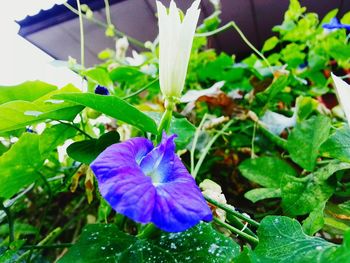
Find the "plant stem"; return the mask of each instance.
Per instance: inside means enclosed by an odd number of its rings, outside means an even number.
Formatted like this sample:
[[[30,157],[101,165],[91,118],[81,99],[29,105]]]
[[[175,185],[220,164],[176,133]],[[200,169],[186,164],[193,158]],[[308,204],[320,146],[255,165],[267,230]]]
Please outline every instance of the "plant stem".
[[[14,220],[11,212],[9,208],[4,205],[2,201],[0,201],[0,209],[4,211],[7,217],[9,229],[9,240],[11,244],[15,239],[14,234]]]
[[[21,248],[26,249],[49,249],[53,248],[51,249],[60,248],[65,248],[73,246],[75,244],[69,243],[62,243],[60,244],[44,245],[26,245]]]
[[[154,85],[154,84],[158,82],[159,78],[156,78],[156,79],[152,81],[145,86],[133,93],[122,98],[124,100],[128,99],[135,96],[139,94],[145,90],[149,88]]]
[[[194,136],[190,153],[190,163],[191,167],[190,171],[192,176],[193,176],[195,164],[194,163],[194,159],[195,151],[200,132],[201,131],[207,117],[207,114],[205,113],[198,127],[197,128],[195,133]]]
[[[59,226],[52,231],[42,240],[36,245],[35,246],[40,246],[44,245],[55,239],[59,235],[62,233],[62,230]],[[28,260],[32,259],[31,258],[33,248],[34,249],[35,249],[34,246],[32,246],[30,246],[29,250],[24,253],[20,256],[18,257],[16,262],[22,262],[22,258],[23,259],[28,256],[29,256]]]
[[[94,139],[94,138],[81,129],[75,125],[71,123],[65,122],[60,120],[56,120],[62,124],[64,124],[71,127],[75,129],[90,139]]]
[[[76,0],[77,5],[78,9],[79,20],[80,32],[80,37],[81,61],[82,68],[84,69],[85,67],[84,46],[85,48],[84,39],[84,29],[83,24],[82,13],[81,9],[80,0]]]
[[[108,0],[104,0],[105,4],[105,11],[106,15],[107,25],[111,25],[112,24],[111,20],[110,9],[109,1]]]
[[[246,240],[254,246],[258,244],[259,240],[256,238],[238,229],[237,229],[230,225],[225,222],[222,221],[217,218],[214,218],[214,222],[221,226],[226,228],[232,232],[240,236]]]
[[[247,38],[234,21],[230,21],[230,22],[219,28],[215,30],[203,33],[196,34],[195,37],[208,37],[219,33],[227,30],[232,27],[233,28],[235,29],[242,39],[258,56],[263,59],[266,64],[269,68],[269,69],[273,74],[273,70],[269,62],[266,58]]]
[[[270,140],[278,146],[284,150],[287,150],[287,141],[276,135],[272,133],[261,124],[262,123],[256,122],[258,125],[260,131]]]
[[[164,130],[167,134],[168,133],[170,126],[172,115],[173,109],[175,105],[175,104],[172,100],[168,100],[168,98],[165,102],[165,107],[166,109],[162,116],[158,129],[157,143],[158,142],[160,142],[162,137],[162,133]]]
[[[238,212],[232,208],[224,204],[220,203],[209,197],[205,195],[204,194],[205,199],[210,203],[217,207],[222,209],[228,213],[230,213],[239,218],[247,222],[253,226],[255,227],[259,227],[260,224],[256,221]]]
[[[206,156],[214,143],[218,138],[218,137],[222,135],[226,130],[233,122],[233,120],[231,120],[226,124],[225,124],[223,128],[211,139],[202,152],[202,153],[198,161],[192,174],[192,175],[195,179],[203,162]]]
[[[138,47],[143,48],[144,48],[144,43],[136,39],[126,35],[126,34],[122,32],[115,29],[114,30],[115,34],[119,37],[121,37],[125,36],[128,40],[131,43]],[[89,18],[84,14],[82,14],[82,17],[87,20],[90,21],[94,22],[97,25],[103,28],[107,28],[108,26],[108,25],[99,20],[98,20],[94,18]],[[63,3],[64,6],[74,13],[78,15],[79,15],[79,11],[74,8],[74,7],[67,3]]]

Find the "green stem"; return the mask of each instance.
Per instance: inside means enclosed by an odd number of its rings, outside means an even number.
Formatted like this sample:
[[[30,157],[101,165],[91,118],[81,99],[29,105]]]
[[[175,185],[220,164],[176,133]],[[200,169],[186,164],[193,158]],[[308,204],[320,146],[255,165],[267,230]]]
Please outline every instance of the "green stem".
[[[226,228],[232,232],[240,236],[246,240],[251,244],[255,246],[256,245],[258,244],[259,240],[256,238],[238,229],[237,229],[230,225],[218,219],[219,218],[214,218],[214,222],[221,226]]]
[[[242,221],[233,215],[232,214],[228,214],[226,217],[226,221],[231,225],[252,236],[257,237],[255,233],[247,226],[246,225],[247,223],[244,224]]]
[[[158,82],[159,78],[156,78],[156,79],[152,81],[142,88],[135,92],[122,98],[124,100],[128,99],[135,96],[139,94],[145,90],[146,90],[152,86],[156,83]]]
[[[168,133],[170,126],[172,116],[173,108],[175,104],[172,100],[166,100],[165,103],[165,107],[166,109],[162,116],[158,129],[157,143],[158,142],[160,142],[162,137],[162,133],[164,130],[167,134]]]
[[[9,240],[11,244],[15,239],[14,232],[14,219],[10,210],[11,209],[7,207],[2,203],[4,202],[0,201],[0,209],[4,211],[7,217],[9,229]]]
[[[50,249],[61,248],[65,248],[73,246],[75,244],[69,243],[62,243],[60,244],[44,245],[26,245],[21,248],[26,249]]]
[[[76,0],[78,9],[79,20],[80,32],[80,40],[81,48],[80,46],[81,52],[81,63],[83,70],[85,67],[85,63],[84,46],[85,48],[84,39],[84,29],[83,24],[82,13],[81,9],[80,0]]]
[[[62,233],[62,229],[59,227],[57,227],[47,235],[44,239],[39,242],[36,246],[40,246],[45,245],[45,244],[50,242],[55,239]],[[27,251],[20,256],[18,257],[16,262],[22,262],[22,260],[28,256],[29,256],[28,260],[32,259],[31,258],[33,248],[34,249],[32,245],[30,248],[31,249]]]
[[[111,20],[110,9],[109,1],[108,0],[104,0],[105,4],[105,11],[106,15],[107,25],[111,25],[112,24]]]
[[[114,31],[115,33],[118,37],[122,37],[125,36],[128,40],[128,41],[136,46],[141,47],[139,48],[144,48],[144,43],[136,39],[126,35],[126,34],[122,32],[117,30],[114,27]],[[108,26],[108,25],[99,20],[98,20],[94,18],[89,18],[84,14],[82,14],[82,17],[87,20],[90,21],[94,22],[97,25],[101,27],[106,29]],[[77,10],[72,6],[67,3],[63,3],[64,6],[74,13],[78,15],[79,15],[79,11]]]
[[[219,208],[222,209],[228,213],[230,213],[237,217],[247,222],[253,226],[255,227],[259,227],[260,224],[256,221],[238,212],[231,207],[224,204],[220,203],[209,197],[205,195],[204,194],[205,199],[210,203]]]
[[[202,119],[194,135],[194,136],[190,153],[190,159],[191,171],[190,169],[192,176],[193,176],[195,164],[194,163],[195,150],[197,145],[197,142],[199,137],[200,131],[201,131],[207,117],[207,114],[205,114]]]
[[[214,143],[226,130],[233,122],[233,120],[231,120],[226,124],[225,124],[223,128],[212,138],[203,150],[201,155],[198,161],[192,174],[192,175],[195,179],[197,175],[202,164],[204,160],[211,148]]]
[[[56,120],[62,124],[69,126],[75,129],[80,132],[80,133],[84,135],[90,139],[94,139],[94,138],[84,131],[75,125],[71,123],[65,122],[60,120]]]
[[[195,37],[208,37],[219,33],[227,30],[232,27],[233,28],[235,29],[242,39],[258,56],[263,59],[266,64],[269,68],[269,69],[273,74],[273,70],[269,62],[266,58],[247,38],[234,21],[232,21],[215,30],[203,33],[196,34]]]
[[[276,135],[272,133],[261,124],[262,123],[256,122],[258,125],[259,129],[269,140],[273,142],[278,146],[284,150],[287,150],[287,141]]]

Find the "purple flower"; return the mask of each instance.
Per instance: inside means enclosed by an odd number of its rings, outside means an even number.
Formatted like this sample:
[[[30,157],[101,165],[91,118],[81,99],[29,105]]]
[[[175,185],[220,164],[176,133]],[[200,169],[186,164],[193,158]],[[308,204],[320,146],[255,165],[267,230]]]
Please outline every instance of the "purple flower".
[[[168,232],[178,232],[183,231],[199,223],[201,220],[208,221],[212,220],[212,213],[201,193],[193,178],[188,172],[178,156],[175,153],[174,135],[168,137],[164,132],[161,143],[155,147],[149,139],[137,137],[124,142],[112,145],[99,155],[95,161],[90,165],[96,176],[101,194],[112,207],[116,211],[140,223],[147,223],[152,222],[159,228]]]
[[[330,23],[323,24],[322,27],[326,29],[332,30],[335,29],[339,29],[344,28],[348,30],[350,30],[350,25],[340,23],[340,21],[336,18],[332,18],[330,22]]]
[[[109,90],[105,87],[99,85],[97,86],[96,87],[94,92],[96,93],[94,94],[105,95],[109,95]]]

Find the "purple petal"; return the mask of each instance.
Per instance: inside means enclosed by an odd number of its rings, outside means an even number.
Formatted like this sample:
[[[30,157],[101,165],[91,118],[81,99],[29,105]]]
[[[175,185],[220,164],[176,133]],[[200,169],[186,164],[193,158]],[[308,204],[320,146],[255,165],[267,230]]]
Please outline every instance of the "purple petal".
[[[151,214],[154,204],[155,189],[152,183],[151,178],[144,175],[138,164],[141,160],[153,147],[152,142],[144,138],[135,138],[122,143],[115,144],[109,147],[99,155],[91,165],[91,168],[96,176],[101,194],[111,206],[115,210],[139,222],[145,223],[151,221]]]
[[[143,172],[147,175],[152,177],[154,183],[162,183],[167,176],[171,173],[173,165],[173,161],[175,154],[175,147],[174,138],[177,136],[175,135],[168,137],[164,132],[161,143],[145,156],[141,161],[140,166]]]
[[[91,164],[91,168],[96,176],[101,194],[111,206],[116,211],[138,222],[143,223],[152,222],[161,229],[170,232],[174,232],[183,231],[197,224],[202,220],[212,220],[212,214],[195,181],[175,153],[174,136],[167,137],[164,133],[162,141],[157,147],[153,148],[152,142],[143,138],[134,138],[122,143],[115,144],[109,147],[97,157],[97,159]]]
[[[184,166],[179,158],[175,155],[173,168],[167,179],[169,181],[156,187],[157,192],[153,214],[152,221],[156,226],[163,230],[170,232],[176,232],[183,231],[199,223],[201,220],[208,221],[212,221],[212,213],[195,181]]]
[[[339,29],[344,28],[348,30],[350,30],[350,25],[344,24],[343,24],[336,18],[332,18],[330,22],[322,25],[323,28],[331,30],[335,29]]]

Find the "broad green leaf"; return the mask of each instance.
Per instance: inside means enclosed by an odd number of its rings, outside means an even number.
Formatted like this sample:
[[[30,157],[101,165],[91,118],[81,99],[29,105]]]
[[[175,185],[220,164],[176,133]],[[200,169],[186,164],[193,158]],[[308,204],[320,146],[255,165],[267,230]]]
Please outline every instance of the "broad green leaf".
[[[307,119],[310,115],[312,112],[316,110],[319,104],[316,100],[310,97],[303,97],[301,96],[296,99],[297,117],[297,121],[300,122]]]
[[[267,89],[262,92],[256,94],[256,98],[258,99],[258,102],[260,102],[263,104],[271,103],[272,100],[288,85],[289,79],[288,81],[288,76],[281,76],[273,82]]]
[[[56,120],[73,120],[78,113],[82,110],[82,107],[72,103],[58,100],[54,100],[50,97],[61,93],[75,92],[80,91],[72,85],[68,85],[61,89],[50,92],[32,102],[20,100],[8,102],[0,105],[0,132],[3,132],[17,129],[49,119]]]
[[[76,142],[71,144],[67,149],[67,154],[72,158],[77,161],[84,163],[89,164],[96,159],[99,154],[109,146],[113,144],[118,143],[120,138],[118,132],[112,131],[102,135],[99,139],[93,139],[81,141]]]
[[[175,139],[175,144],[176,142],[177,149],[185,149],[188,144],[190,143],[193,138],[194,134],[196,130],[195,126],[186,119],[185,117],[179,118],[172,116],[169,133],[170,132],[172,134],[176,134],[177,136]],[[157,112],[147,112],[145,113],[153,119],[154,119],[158,126],[161,119],[161,114]]]
[[[144,76],[144,72],[143,74],[138,68],[129,66],[124,66],[126,67],[118,67],[114,69],[109,73],[110,79],[114,82],[128,82],[130,83],[137,82],[139,78]]]
[[[127,123],[135,126],[143,131],[150,132],[157,135],[157,127],[155,122],[149,117],[128,103],[114,96],[106,96],[90,93],[68,93],[66,94],[61,94],[54,96],[54,98],[76,103],[93,109],[101,112],[107,115]]]
[[[276,188],[256,188],[245,193],[245,198],[246,198],[252,202],[255,203],[261,200],[271,198],[277,198],[281,197],[281,190]]]
[[[306,7],[301,7],[301,6],[298,0],[291,0],[287,11],[286,12],[284,18],[286,20],[296,20],[306,11]]]
[[[0,142],[0,156],[5,152],[9,149]]]
[[[324,212],[325,203],[321,203],[319,206],[315,207],[315,208],[303,222],[303,223],[302,227],[304,232],[309,235],[313,235],[323,227],[324,223]]]
[[[18,85],[12,86],[0,86],[0,105],[7,102],[16,100],[33,101],[43,96],[44,95],[57,89],[58,88],[54,86],[40,81],[28,81]]]
[[[286,45],[281,51],[281,57],[284,62],[288,64],[288,68],[295,68],[304,62],[306,55],[304,51],[305,45],[299,45],[295,43],[293,43]]]
[[[27,186],[35,181],[39,177],[37,172],[41,167],[51,151],[55,149],[58,145],[64,142],[68,138],[72,137],[76,132],[73,128],[62,124],[63,125],[56,125],[44,131],[43,135],[39,135],[30,133],[24,133],[12,147],[0,157],[0,170],[2,171],[0,175],[0,196],[6,199],[11,197],[22,188]]]
[[[302,178],[287,176],[284,177],[281,182],[282,198],[282,206],[285,212],[286,213],[293,216],[307,214],[313,211],[317,207],[324,204],[331,196],[335,190],[335,186],[331,184],[327,179],[339,170],[350,169],[350,163],[342,163],[335,161]]]
[[[107,88],[111,88],[113,87],[113,83],[109,76],[108,72],[105,70],[101,68],[91,68],[93,69],[89,69],[83,72],[83,75],[87,77],[89,81],[91,81],[95,83],[96,85],[100,85],[105,87]]]
[[[248,179],[259,184],[260,185],[269,188],[280,188],[280,183],[282,179],[285,175],[293,177],[297,175],[296,171],[284,161],[276,157],[259,157],[261,158],[249,159],[245,160],[239,167],[239,169],[243,176]]]
[[[350,232],[345,235],[344,245],[339,246],[329,242],[328,242],[321,238],[308,236],[302,231],[302,227],[297,220],[286,217],[278,216],[267,216],[262,220],[258,231],[259,243],[253,252],[254,256],[252,262],[265,263],[284,263],[288,262],[299,263],[326,263],[334,262],[350,263]]]
[[[72,262],[97,263],[122,262],[128,263],[165,262],[169,263],[182,262],[201,262],[205,263],[220,262],[231,262],[233,258],[239,254],[239,246],[231,239],[224,236],[213,229],[210,224],[202,223],[184,232],[174,233],[163,233],[158,237],[152,240],[142,239],[132,236],[118,230],[115,225],[106,225],[98,224],[86,226],[79,240],[58,263]]]
[[[279,40],[276,36],[272,36],[274,37],[271,37],[265,41],[264,46],[263,44],[262,52],[270,51],[271,50],[278,44]]]
[[[325,157],[335,158],[342,161],[346,162],[350,162],[350,129],[347,124],[346,126],[336,130],[334,134],[333,134],[321,145],[320,150],[321,155]]]
[[[39,142],[39,136],[35,134],[24,133],[16,143],[5,153],[0,157],[0,169],[2,172],[0,176],[0,197],[9,198],[13,195],[19,190],[23,187],[28,185],[33,182],[38,178],[38,174],[35,171],[40,167],[42,163],[42,159],[38,148]]]
[[[319,148],[324,141],[328,138],[329,133],[331,124],[329,118],[322,115],[319,116],[314,116],[307,120],[297,124],[294,128],[290,134],[288,138],[287,145],[288,150],[293,161],[300,165],[303,168],[311,172],[315,167],[318,154]]]

